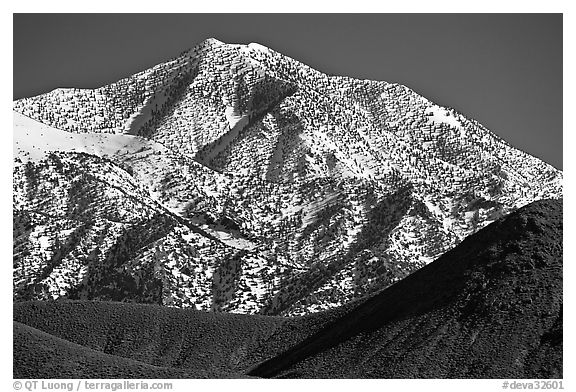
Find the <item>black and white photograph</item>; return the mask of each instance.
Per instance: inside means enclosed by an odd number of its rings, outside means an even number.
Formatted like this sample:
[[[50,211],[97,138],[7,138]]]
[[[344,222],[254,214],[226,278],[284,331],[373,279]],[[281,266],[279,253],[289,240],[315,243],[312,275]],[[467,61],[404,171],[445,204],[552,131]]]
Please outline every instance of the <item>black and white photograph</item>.
[[[65,388],[65,379],[138,379],[140,389],[149,379],[503,379],[493,389],[563,389],[563,26],[561,13],[13,13],[12,181],[12,353],[14,389],[30,380],[43,380],[54,390]]]

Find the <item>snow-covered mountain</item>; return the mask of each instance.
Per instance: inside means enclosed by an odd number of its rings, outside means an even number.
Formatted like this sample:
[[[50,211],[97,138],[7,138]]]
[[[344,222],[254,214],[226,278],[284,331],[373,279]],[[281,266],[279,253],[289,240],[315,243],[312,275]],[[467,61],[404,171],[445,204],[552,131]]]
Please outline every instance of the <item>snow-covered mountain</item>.
[[[99,89],[62,89],[14,102],[14,300],[60,298],[111,299],[236,312],[293,315],[329,308],[384,288],[431,261],[495,219],[534,200],[562,197],[562,172],[536,158],[514,148],[478,123],[449,108],[439,106],[400,84],[329,76],[258,44],[237,45],[209,39],[173,59]]]

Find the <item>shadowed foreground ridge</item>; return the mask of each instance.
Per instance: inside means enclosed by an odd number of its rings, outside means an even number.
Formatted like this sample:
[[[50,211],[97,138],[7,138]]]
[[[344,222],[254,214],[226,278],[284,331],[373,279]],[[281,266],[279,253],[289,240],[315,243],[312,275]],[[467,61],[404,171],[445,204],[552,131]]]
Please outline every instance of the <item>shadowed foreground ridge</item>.
[[[225,374],[221,372],[212,372],[200,370],[180,369],[154,366],[142,362],[100,352],[59,338],[15,321],[13,326],[14,346],[14,364],[13,377],[22,379],[33,378],[170,378],[212,378],[216,377],[225,378]]]
[[[346,315],[332,323],[286,352],[258,366],[248,374],[259,377],[350,378],[562,378],[562,201],[545,200],[533,203],[494,223],[470,237],[434,262],[368,300]]]

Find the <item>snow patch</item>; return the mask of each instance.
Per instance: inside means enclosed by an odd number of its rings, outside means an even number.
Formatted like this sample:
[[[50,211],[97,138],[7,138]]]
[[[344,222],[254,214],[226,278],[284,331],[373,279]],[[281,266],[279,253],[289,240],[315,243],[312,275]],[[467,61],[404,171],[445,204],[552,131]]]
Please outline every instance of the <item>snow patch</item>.
[[[235,111],[233,107],[227,106],[225,110],[225,115],[231,130],[237,126],[240,128],[239,130],[243,129],[247,124],[249,120],[249,114],[240,114]]]
[[[433,105],[427,109],[432,115],[427,118],[434,123],[441,123],[446,124],[455,128],[460,131],[460,136],[464,137],[466,133],[464,128],[460,121],[444,108],[437,105]]]
[[[222,231],[206,225],[202,225],[202,229],[216,238],[224,244],[236,249],[243,250],[247,250],[251,251],[256,248],[256,244],[230,231]]]
[[[251,49],[261,52],[266,52],[270,50],[265,46],[258,43],[249,43],[248,46]]]
[[[38,161],[44,159],[51,152],[82,152],[102,157],[107,156],[131,153],[132,154],[145,149],[151,149],[157,151],[166,150],[160,144],[148,141],[142,138],[129,135],[93,133],[72,133],[48,126],[14,111],[13,114],[14,127],[13,132],[13,158],[19,158],[22,163],[29,161]]]

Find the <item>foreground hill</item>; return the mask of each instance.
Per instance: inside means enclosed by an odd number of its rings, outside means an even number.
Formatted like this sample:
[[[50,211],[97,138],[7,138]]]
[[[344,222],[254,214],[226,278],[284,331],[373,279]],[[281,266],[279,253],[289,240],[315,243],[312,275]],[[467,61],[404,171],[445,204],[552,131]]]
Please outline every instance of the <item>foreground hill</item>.
[[[506,143],[477,122],[448,107],[442,107],[400,84],[329,76],[259,44],[227,44],[210,38],[168,61],[98,89],[62,89],[14,102],[14,300],[78,299],[125,300],[199,309],[271,315],[299,315],[336,307],[389,286],[448,251],[467,236],[512,211],[535,200],[562,197],[562,172]]]
[[[220,372],[170,368],[153,366],[141,362],[103,353],[56,337],[20,323],[14,321],[13,332],[14,347],[13,378],[23,379],[32,378],[36,379],[41,378],[49,379],[54,378],[98,378],[102,379],[111,378],[149,378],[160,379],[183,378],[237,378],[242,376]]]
[[[215,377],[245,374],[256,377],[391,378],[561,378],[563,337],[562,318],[562,201],[546,200],[533,203],[484,228],[432,263],[374,296],[355,300],[339,308],[300,317],[278,317],[207,312],[150,305],[109,302],[71,301],[20,302],[14,304],[14,320],[58,339],[101,353],[149,365]],[[15,358],[33,349],[36,343],[15,335]]]
[[[527,206],[471,236],[442,257],[363,303],[351,312],[325,327],[293,348],[253,369],[249,374],[261,377],[281,376],[286,377],[357,378],[562,378],[562,205],[560,201],[540,201]]]
[[[97,301],[36,301],[14,303],[14,320],[54,337],[104,354],[120,357],[163,368],[198,371],[200,376],[206,373],[218,378],[220,374],[239,374],[295,345],[330,321],[334,320],[350,308],[344,308],[303,317],[291,318],[209,312],[150,305]],[[20,342],[15,348],[22,346],[33,348]],[[22,353],[17,349],[14,357],[19,357]]]

